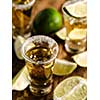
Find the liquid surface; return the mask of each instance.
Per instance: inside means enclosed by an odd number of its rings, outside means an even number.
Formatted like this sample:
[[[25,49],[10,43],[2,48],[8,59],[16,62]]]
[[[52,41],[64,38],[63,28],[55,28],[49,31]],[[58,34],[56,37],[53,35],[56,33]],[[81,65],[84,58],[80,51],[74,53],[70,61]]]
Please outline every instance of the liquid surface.
[[[52,53],[51,49],[50,49],[43,47],[35,47],[37,48],[33,48],[26,52],[26,55],[34,61],[36,61],[34,62],[40,61],[44,62],[49,60],[51,58],[52,54]]]

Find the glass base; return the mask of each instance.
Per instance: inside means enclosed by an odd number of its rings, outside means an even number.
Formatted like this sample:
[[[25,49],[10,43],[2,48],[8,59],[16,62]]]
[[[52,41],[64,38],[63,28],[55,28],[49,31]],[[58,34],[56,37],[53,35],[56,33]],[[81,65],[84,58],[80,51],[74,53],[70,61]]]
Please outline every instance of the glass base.
[[[79,49],[75,50],[68,47],[68,46],[66,42],[65,47],[66,51],[69,53],[73,54],[80,53],[84,51],[85,51],[86,48],[85,47],[78,50]]]
[[[51,92],[52,88],[52,84],[49,86],[44,88],[43,86],[43,88],[41,87],[31,86],[30,84],[29,88],[33,95],[36,96],[42,96],[46,95]]]

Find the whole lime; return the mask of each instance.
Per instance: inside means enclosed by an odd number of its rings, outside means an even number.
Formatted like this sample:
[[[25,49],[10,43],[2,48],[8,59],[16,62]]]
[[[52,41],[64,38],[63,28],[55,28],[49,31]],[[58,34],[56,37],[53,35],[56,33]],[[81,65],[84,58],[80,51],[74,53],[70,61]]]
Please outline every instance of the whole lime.
[[[46,34],[57,31],[58,30],[62,27],[63,23],[61,14],[55,9],[53,8],[47,8],[43,10],[38,13],[35,18],[33,22],[33,26],[36,33],[39,34]]]

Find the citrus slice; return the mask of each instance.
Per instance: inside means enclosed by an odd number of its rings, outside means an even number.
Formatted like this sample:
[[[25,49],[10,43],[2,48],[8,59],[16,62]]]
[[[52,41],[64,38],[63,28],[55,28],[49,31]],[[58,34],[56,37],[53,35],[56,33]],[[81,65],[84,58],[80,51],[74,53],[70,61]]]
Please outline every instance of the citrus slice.
[[[69,5],[66,5],[65,8],[72,16],[77,17],[86,17],[87,13],[87,5],[86,1],[78,1],[80,2],[73,3]]]
[[[28,72],[26,66],[24,66],[17,74],[13,79],[12,84],[12,90],[16,90],[20,91],[25,89],[30,83],[28,79]]]
[[[77,67],[77,64],[69,61],[65,60],[56,59],[55,63],[53,69],[52,67],[53,74],[60,76],[64,75],[68,75],[72,73]]]
[[[87,87],[86,80],[84,78],[77,76],[73,76],[68,78],[67,78],[60,83],[58,85],[55,89],[54,92],[54,97],[53,95],[54,100],[85,100],[87,96]]]
[[[67,32],[65,27],[64,27],[55,33],[60,39],[65,40],[67,35]]]
[[[80,66],[83,67],[87,67],[87,51],[80,53],[73,56],[72,57],[75,62]]]
[[[82,29],[74,28],[68,35],[68,37],[72,40],[80,40],[85,38],[87,34],[87,29]]]
[[[35,44],[31,42],[31,43],[28,44],[26,50],[27,51],[35,47]]]
[[[19,59],[23,59],[22,55],[21,54],[21,49],[23,42],[24,44],[25,39],[21,36],[17,36],[17,37],[14,43],[14,48],[16,55]]]

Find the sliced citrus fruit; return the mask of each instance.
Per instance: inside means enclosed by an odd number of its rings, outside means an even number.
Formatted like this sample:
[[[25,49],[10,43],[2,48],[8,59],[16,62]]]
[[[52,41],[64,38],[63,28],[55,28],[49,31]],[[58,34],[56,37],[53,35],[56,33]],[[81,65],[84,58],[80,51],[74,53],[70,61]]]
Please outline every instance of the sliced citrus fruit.
[[[72,57],[75,62],[80,66],[83,67],[87,67],[87,51],[80,53],[73,56]]]
[[[12,88],[13,90],[17,90],[20,91],[25,89],[30,83],[28,79],[28,72],[26,66],[24,66],[17,74],[13,79],[12,84]]]
[[[14,43],[14,48],[16,55],[19,59],[23,59],[22,55],[21,54],[21,48],[23,43],[24,43],[25,40],[26,39],[21,36],[17,36],[17,37]]]
[[[82,29],[74,28],[68,35],[68,37],[72,40],[80,40],[85,38],[87,34],[87,29]]]
[[[31,42],[31,43],[28,44],[26,50],[26,51],[30,50],[30,49],[35,47],[35,44]]]
[[[67,35],[67,32],[65,27],[64,27],[55,33],[60,39],[65,40]]]
[[[65,8],[70,14],[71,15],[75,17],[86,17],[87,13],[87,5],[86,1],[78,1],[80,2],[73,3],[65,6]]]
[[[65,60],[56,59],[55,63],[53,69],[52,67],[53,74],[60,76],[64,75],[68,75],[72,73],[77,67],[77,64],[69,61]]]
[[[53,95],[54,100],[85,100],[87,96],[87,88],[86,79],[83,78],[78,76],[73,76],[68,78],[67,78],[60,83],[58,85],[55,89],[54,92],[54,97]]]

